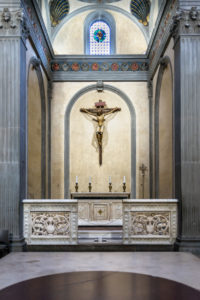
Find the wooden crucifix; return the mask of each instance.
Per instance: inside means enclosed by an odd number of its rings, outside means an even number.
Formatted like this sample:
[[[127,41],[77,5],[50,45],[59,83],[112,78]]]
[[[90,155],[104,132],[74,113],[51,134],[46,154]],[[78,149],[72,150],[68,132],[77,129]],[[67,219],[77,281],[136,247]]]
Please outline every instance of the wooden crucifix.
[[[83,108],[80,109],[81,112],[86,113],[95,117],[93,119],[96,123],[97,121],[96,136],[98,144],[99,152],[99,165],[102,165],[102,146],[103,134],[105,118],[106,116],[121,110],[122,109],[117,107],[113,108],[106,108],[106,103],[101,100],[98,101],[100,102],[95,103],[95,108],[91,108],[87,109]]]

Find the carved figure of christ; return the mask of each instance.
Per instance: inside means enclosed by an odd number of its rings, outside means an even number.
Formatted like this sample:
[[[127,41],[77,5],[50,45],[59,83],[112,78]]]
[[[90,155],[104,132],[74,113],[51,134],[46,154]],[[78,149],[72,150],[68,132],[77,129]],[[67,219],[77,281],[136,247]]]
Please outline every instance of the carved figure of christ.
[[[105,118],[107,116],[118,111],[121,111],[121,108],[116,107],[114,108],[105,108],[106,104],[105,102],[102,102],[102,100],[99,100],[99,102],[95,103],[96,108],[87,109],[83,108],[80,109],[80,111],[89,115],[94,116],[93,120],[98,123],[97,127],[96,134],[97,139],[99,148],[99,164],[102,165],[102,145],[103,133]]]

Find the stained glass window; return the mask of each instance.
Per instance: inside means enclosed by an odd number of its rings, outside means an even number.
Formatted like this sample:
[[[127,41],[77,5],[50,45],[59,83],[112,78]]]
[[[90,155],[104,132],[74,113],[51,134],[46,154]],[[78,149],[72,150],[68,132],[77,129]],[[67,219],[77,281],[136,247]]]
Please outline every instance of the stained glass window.
[[[110,28],[105,21],[96,21],[91,25],[90,30],[90,54],[93,55],[109,55],[110,53]]]

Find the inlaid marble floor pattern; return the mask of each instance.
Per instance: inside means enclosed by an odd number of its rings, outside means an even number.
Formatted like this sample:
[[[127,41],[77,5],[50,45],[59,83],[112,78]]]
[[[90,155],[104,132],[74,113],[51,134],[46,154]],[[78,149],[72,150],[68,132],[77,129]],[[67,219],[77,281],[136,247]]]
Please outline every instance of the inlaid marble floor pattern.
[[[160,278],[172,280],[187,285],[200,291],[200,260],[198,257],[188,253],[168,252],[25,252],[23,253],[11,253],[0,260],[0,289],[4,288],[19,282],[38,277],[56,274],[72,272],[97,271],[127,272],[137,274],[149,275]]]

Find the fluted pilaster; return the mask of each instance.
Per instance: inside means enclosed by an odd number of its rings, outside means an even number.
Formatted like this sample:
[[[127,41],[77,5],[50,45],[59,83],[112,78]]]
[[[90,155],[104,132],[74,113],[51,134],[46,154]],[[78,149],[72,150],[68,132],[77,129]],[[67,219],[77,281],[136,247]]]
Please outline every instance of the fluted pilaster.
[[[200,13],[197,8],[193,7],[188,10],[180,9],[174,18],[174,23],[172,27],[172,31],[175,42],[174,51],[175,49],[175,139],[175,181],[176,197],[180,199],[179,224],[179,232],[178,245],[181,250],[188,250],[196,252],[200,252],[200,185],[199,181],[200,175],[200,100],[199,102],[200,88],[199,80],[200,76]]]
[[[26,170],[25,165],[25,132],[26,120],[25,116],[26,90],[26,71],[25,73],[26,55],[25,40],[27,36],[28,32],[23,15],[22,10],[15,7],[13,11],[10,5],[9,8],[0,9],[0,64],[1,68],[0,83],[0,171],[0,228],[9,229],[12,239],[12,245],[18,247],[22,245],[21,206],[21,201],[25,195]]]

